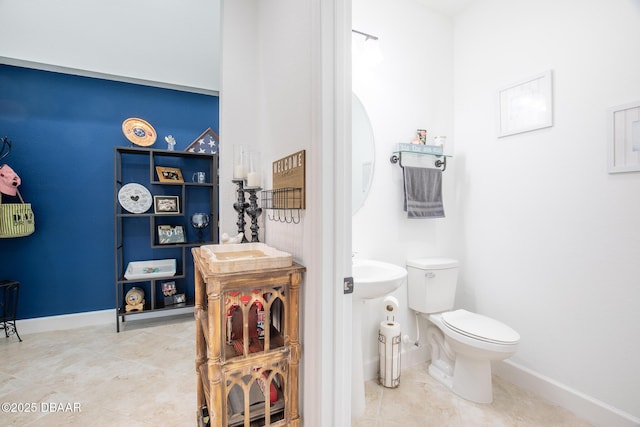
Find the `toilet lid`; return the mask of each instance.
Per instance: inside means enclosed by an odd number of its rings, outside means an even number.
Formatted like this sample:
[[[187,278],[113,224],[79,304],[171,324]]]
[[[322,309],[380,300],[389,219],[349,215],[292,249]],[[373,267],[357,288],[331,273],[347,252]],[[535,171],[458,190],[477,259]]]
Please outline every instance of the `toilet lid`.
[[[485,316],[470,312],[461,309],[454,311],[442,313],[442,318],[445,324],[452,329],[458,332],[471,337],[485,341],[499,343],[510,344],[518,342],[521,339],[518,333],[508,326],[498,321]]]

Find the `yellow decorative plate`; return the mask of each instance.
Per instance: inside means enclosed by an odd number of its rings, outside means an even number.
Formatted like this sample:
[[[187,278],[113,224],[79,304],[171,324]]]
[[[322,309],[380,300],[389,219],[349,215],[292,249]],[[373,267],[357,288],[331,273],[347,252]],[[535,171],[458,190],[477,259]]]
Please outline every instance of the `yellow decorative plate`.
[[[128,140],[137,145],[145,147],[153,145],[156,140],[157,135],[155,129],[147,122],[139,118],[127,118],[122,125],[122,129],[124,134]]]

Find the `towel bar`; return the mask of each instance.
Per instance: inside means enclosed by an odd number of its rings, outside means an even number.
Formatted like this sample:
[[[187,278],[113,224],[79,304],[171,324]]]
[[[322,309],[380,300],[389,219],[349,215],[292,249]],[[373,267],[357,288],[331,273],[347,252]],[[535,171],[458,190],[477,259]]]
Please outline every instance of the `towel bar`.
[[[429,154],[425,153],[420,155],[425,155],[434,156],[439,158],[442,157],[442,159],[438,159],[433,163],[438,168],[442,166],[442,173],[446,170],[447,159],[445,155],[441,155]],[[400,167],[404,168],[402,161],[402,152],[398,152],[393,154],[390,159],[390,163],[394,164],[398,163]],[[415,152],[411,154],[416,154]]]

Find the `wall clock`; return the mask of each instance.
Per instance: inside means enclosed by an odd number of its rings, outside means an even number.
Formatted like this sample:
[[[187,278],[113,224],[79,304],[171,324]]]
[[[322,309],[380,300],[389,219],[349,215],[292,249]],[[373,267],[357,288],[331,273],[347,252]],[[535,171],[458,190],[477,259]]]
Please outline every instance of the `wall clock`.
[[[126,294],[125,298],[126,304],[125,311],[127,312],[135,310],[142,311],[144,308],[144,289],[137,287],[132,287]]]
[[[128,212],[136,214],[146,212],[152,206],[153,199],[148,189],[140,184],[134,183],[130,183],[123,186],[118,193],[118,200],[121,206]]]

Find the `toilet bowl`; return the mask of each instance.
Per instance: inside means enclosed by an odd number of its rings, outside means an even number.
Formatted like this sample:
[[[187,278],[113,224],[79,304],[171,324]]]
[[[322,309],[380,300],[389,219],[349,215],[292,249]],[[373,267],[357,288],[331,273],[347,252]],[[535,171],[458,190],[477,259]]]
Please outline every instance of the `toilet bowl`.
[[[494,319],[462,309],[452,311],[457,283],[458,264],[456,260],[445,258],[425,258],[407,261],[409,307],[428,320],[427,338],[431,351],[431,362],[428,373],[461,397],[477,403],[491,403],[493,399],[491,371],[491,362],[495,360],[503,360],[513,355],[517,349],[520,338],[519,334],[508,326]]]
[[[498,360],[503,360],[512,356],[516,351],[520,337],[514,330],[500,322],[484,316],[462,310],[427,315],[430,325],[427,334],[432,351],[432,362],[429,368],[430,375],[449,387],[459,396],[477,403],[491,403],[493,399],[491,371],[491,361]]]

